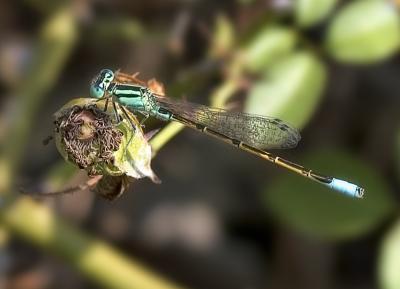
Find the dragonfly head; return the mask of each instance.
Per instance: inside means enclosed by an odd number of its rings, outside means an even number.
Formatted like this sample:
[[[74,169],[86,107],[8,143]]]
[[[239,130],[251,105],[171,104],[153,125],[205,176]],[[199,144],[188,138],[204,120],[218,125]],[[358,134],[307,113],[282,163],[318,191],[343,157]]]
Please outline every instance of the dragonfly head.
[[[100,71],[100,72],[94,79],[91,85],[90,89],[90,93],[91,97],[96,98],[100,98],[104,97],[105,93],[107,90],[109,86],[114,79],[114,73],[112,70],[108,69],[104,69]]]

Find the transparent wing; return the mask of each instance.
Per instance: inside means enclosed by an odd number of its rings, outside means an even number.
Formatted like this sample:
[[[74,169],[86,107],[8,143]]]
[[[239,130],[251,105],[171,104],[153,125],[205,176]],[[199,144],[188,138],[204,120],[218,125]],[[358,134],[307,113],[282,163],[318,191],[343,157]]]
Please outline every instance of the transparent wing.
[[[157,101],[158,105],[168,110],[172,113],[207,127],[229,137],[243,142],[259,149],[286,149],[295,147],[301,138],[299,132],[294,128],[280,119],[269,117],[238,112],[233,112],[222,109],[211,108],[206,106],[187,102],[175,101],[171,99],[162,97],[157,97]]]

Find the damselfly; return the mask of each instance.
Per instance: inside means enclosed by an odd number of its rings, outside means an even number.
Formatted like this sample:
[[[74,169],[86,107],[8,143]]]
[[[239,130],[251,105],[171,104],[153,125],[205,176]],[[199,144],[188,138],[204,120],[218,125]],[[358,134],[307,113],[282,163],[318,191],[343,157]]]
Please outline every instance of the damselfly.
[[[91,97],[100,99],[111,98],[113,105],[123,109],[125,107],[134,112],[142,114],[146,118],[150,116],[166,121],[177,121],[187,126],[217,138],[245,151],[258,156],[280,166],[312,180],[327,186],[334,190],[353,197],[361,198],[364,192],[363,188],[349,182],[320,174],[265,151],[265,149],[286,149],[295,147],[301,138],[297,130],[280,119],[257,115],[229,111],[183,101],[173,100],[156,93],[143,84],[118,81],[115,73],[108,69],[103,69],[95,78],[90,88]]]

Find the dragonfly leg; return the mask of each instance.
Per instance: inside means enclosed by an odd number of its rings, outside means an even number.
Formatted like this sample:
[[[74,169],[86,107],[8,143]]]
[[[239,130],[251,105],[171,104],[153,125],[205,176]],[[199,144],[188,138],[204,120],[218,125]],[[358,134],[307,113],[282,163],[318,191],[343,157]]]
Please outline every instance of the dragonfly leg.
[[[142,129],[145,128],[144,122],[148,119],[149,116],[145,116],[141,121],[140,124]]]
[[[122,120],[119,115],[118,112],[115,101],[112,101],[113,108],[115,116],[115,118],[117,122],[117,124]]]
[[[105,100],[103,99],[108,99],[112,97],[112,95],[108,95],[104,96],[100,98],[96,99],[95,103],[96,101],[96,103]]]
[[[109,98],[106,98],[104,109],[103,111],[106,112],[108,110]]]
[[[125,151],[126,151],[128,146],[129,146],[132,139],[133,139],[133,135],[135,134],[136,130],[135,124],[133,122],[130,116],[127,112],[123,105],[118,104],[118,106],[123,113],[126,118],[129,122],[131,126],[132,130],[132,133],[125,147]]]
[[[140,122],[141,127],[144,128],[145,126],[144,124],[147,119],[149,118],[149,114],[147,113],[141,112],[137,112],[140,113],[143,117]]]
[[[131,126],[133,131],[136,131],[136,129],[135,125],[132,120],[128,113],[127,112],[123,105],[118,105],[118,106],[123,113],[126,118],[129,122]]]

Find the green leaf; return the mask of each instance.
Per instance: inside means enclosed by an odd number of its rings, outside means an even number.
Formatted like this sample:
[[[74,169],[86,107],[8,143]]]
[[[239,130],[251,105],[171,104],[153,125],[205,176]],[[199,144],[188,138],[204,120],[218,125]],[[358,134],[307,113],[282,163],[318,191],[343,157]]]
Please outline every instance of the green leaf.
[[[337,0],[297,0],[295,3],[295,15],[297,24],[303,27],[309,27],[316,24],[324,19],[332,10],[337,2]]]
[[[336,60],[342,61],[348,63],[370,63],[382,60],[390,56],[399,49],[400,41],[400,26],[398,14],[395,7],[391,5],[388,1],[376,0],[361,0],[347,4],[334,19],[329,28],[326,43],[328,51]]]
[[[320,151],[306,157],[304,164],[314,169],[354,183],[365,188],[365,194],[363,199],[353,199],[331,190],[325,186],[312,181],[283,171],[282,176],[269,186],[265,195],[265,204],[280,222],[293,229],[321,239],[337,240],[357,237],[370,231],[380,224],[394,210],[394,200],[390,197],[388,187],[384,180],[377,172],[362,161],[351,155],[338,151]]]
[[[391,229],[384,239],[381,247],[378,265],[378,274],[379,278],[380,288],[387,289],[396,289],[400,288],[400,276],[399,272],[400,264],[400,219]]]
[[[297,40],[297,35],[293,30],[286,28],[276,26],[272,27],[268,26],[255,35],[249,43],[245,47],[243,52],[245,61],[244,63],[245,67],[251,71],[256,72],[261,71],[276,60],[285,56],[292,51]]]
[[[276,117],[280,118],[300,128],[304,127],[311,117],[318,105],[326,80],[326,73],[324,65],[315,57],[311,54],[306,52],[298,52],[275,64],[262,79],[251,88],[250,92],[245,104],[245,111],[251,113]]]

